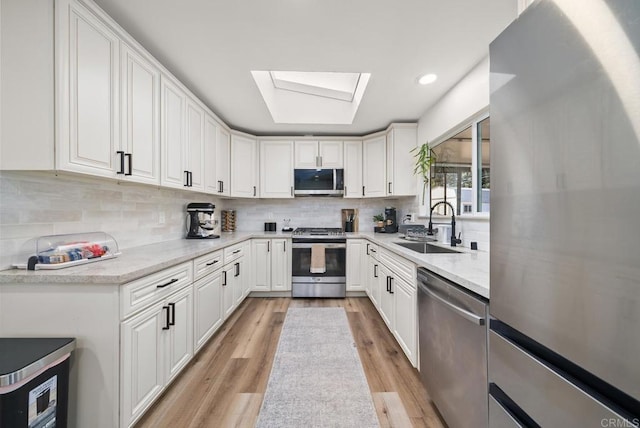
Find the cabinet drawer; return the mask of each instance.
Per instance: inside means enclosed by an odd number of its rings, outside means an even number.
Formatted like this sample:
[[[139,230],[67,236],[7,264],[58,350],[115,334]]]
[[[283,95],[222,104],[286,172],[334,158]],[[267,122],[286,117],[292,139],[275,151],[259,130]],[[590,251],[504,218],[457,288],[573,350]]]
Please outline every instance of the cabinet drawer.
[[[225,265],[243,256],[247,251],[245,244],[245,241],[231,246],[224,249],[224,263]]]
[[[193,273],[192,262],[188,262],[169,268],[124,285],[121,290],[121,320],[136,312],[158,301],[164,297],[178,290],[183,287],[191,284],[193,280]]]
[[[199,279],[216,270],[222,268],[223,262],[223,250],[219,250],[199,257],[194,260],[194,281]]]
[[[414,263],[401,257],[395,256],[393,253],[381,247],[378,251],[378,260],[387,265],[394,274],[404,279],[410,285],[415,288],[416,284],[416,267]]]

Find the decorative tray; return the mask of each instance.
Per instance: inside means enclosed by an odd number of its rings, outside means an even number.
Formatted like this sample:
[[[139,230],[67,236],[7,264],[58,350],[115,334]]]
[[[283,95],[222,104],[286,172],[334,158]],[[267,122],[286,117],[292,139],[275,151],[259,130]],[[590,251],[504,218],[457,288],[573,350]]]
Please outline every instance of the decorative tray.
[[[91,232],[85,233],[41,236],[27,241],[23,246],[13,264],[14,268],[32,270],[51,270],[58,269],[115,258],[120,254],[117,243],[112,236],[104,232]]]

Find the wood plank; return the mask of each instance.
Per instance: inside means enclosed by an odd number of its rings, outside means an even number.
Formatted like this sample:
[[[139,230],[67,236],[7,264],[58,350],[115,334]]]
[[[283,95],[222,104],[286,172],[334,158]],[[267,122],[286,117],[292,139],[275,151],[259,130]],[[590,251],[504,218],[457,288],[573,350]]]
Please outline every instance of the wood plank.
[[[218,426],[249,427],[255,424],[269,377],[282,327],[288,307],[344,307],[381,423],[392,426],[440,427],[444,425],[420,381],[418,372],[412,367],[375,308],[367,298],[354,297],[339,299],[248,298],[221,327],[136,426],[141,427],[207,427]]]

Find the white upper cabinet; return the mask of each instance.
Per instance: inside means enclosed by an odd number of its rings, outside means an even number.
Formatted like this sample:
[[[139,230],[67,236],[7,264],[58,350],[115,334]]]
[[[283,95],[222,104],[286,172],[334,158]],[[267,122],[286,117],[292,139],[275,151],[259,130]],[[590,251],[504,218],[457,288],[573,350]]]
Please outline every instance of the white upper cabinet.
[[[385,135],[375,137],[363,140],[363,197],[382,197],[386,196],[386,139]]]
[[[258,198],[258,157],[257,140],[244,135],[232,134],[231,139],[231,197]]]
[[[294,149],[293,142],[289,140],[284,140],[280,141],[260,141],[260,198],[293,198],[293,181]]]
[[[315,141],[299,140],[295,142],[295,168],[303,169],[322,168],[326,169],[331,168],[343,168],[343,145],[342,141],[335,141],[331,140],[323,141]]]
[[[184,166],[186,163],[186,153],[184,141],[185,133],[185,121],[184,117],[185,111],[186,95],[179,86],[168,77],[163,74],[161,80],[161,127],[162,167],[161,184],[168,187],[183,188],[188,185],[187,176]]]
[[[417,124],[394,124],[392,128],[388,131],[386,138],[387,154],[387,186],[387,196],[412,196],[416,194],[417,186],[417,179],[413,172],[415,160],[414,155],[411,150],[415,148],[417,144]]]
[[[220,196],[230,196],[231,185],[230,184],[230,133],[221,126],[218,126],[216,137],[216,159],[215,170],[216,174],[217,190],[216,194]]]
[[[82,6],[74,2],[60,2],[57,6],[57,52],[59,61],[57,87],[58,140],[59,148],[57,156],[59,169],[109,177],[115,177],[117,152],[119,145],[119,66],[120,58],[118,37],[111,29]]]
[[[363,165],[362,150],[362,141],[344,141],[344,198],[359,198],[363,196],[362,185],[363,172],[362,169]]]
[[[216,153],[217,151],[216,146],[217,142],[216,140],[218,124],[211,115],[205,113],[204,124],[204,166],[205,164],[204,178],[205,184],[204,189],[206,193],[217,194],[220,187],[217,178],[217,171],[216,167],[217,163]]]
[[[187,162],[184,167],[187,172],[187,189],[199,191],[204,191],[204,149],[205,137],[204,133],[205,115],[205,111],[199,104],[189,97],[186,98],[186,134],[185,138],[186,148],[186,156]]]
[[[152,63],[126,44],[121,43],[121,94],[121,137],[116,168],[116,174],[121,178],[133,181],[151,184],[160,184],[160,72]]]

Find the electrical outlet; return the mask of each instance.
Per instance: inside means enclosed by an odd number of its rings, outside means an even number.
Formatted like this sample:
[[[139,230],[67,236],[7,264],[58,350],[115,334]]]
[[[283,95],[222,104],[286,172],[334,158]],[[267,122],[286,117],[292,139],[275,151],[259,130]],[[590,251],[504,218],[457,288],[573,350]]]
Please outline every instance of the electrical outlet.
[[[159,212],[158,222],[160,225],[164,225],[166,221],[165,216],[165,212],[161,211],[162,212]]]

